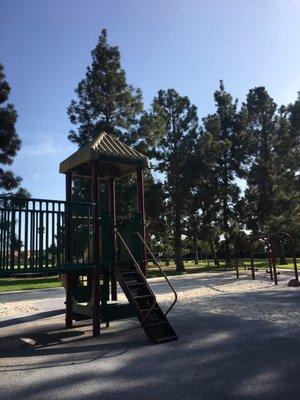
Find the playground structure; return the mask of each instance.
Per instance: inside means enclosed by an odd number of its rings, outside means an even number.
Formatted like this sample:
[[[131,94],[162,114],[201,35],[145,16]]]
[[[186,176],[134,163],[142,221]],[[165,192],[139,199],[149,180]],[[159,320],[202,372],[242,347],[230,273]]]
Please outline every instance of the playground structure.
[[[150,341],[157,344],[178,339],[166,316],[177,301],[176,293],[147,244],[145,238],[145,215],[143,170],[149,166],[148,158],[112,136],[102,132],[91,142],[82,147],[60,164],[60,172],[66,175],[66,201],[9,197],[1,196],[0,202],[0,277],[13,275],[58,273],[66,291],[66,328],[71,328],[76,320],[92,319],[94,337],[100,335],[100,322],[109,326],[110,321],[137,316]],[[136,172],[137,192],[137,211],[120,223],[116,217],[116,202],[115,189],[116,179],[120,179]],[[174,301],[166,312],[161,309],[146,278],[146,250],[162,273],[174,294]],[[83,179],[90,181],[93,202],[75,202],[72,198],[72,190],[74,179]],[[99,180],[106,182],[108,209],[104,209],[99,194]],[[117,281],[128,299],[128,304],[117,303]]]
[[[254,253],[255,249],[259,243],[265,244],[268,260],[269,266],[269,270],[267,271],[270,275],[270,279],[274,281],[275,285],[278,285],[278,275],[277,268],[276,245],[279,244],[282,248],[283,241],[289,241],[291,245],[294,271],[295,278],[289,281],[289,286],[300,286],[299,280],[297,264],[295,248],[295,242],[293,238],[289,233],[283,232],[276,232],[278,233],[271,234],[267,236],[263,235],[255,238],[251,241],[251,274],[254,281],[256,269],[254,263]]]

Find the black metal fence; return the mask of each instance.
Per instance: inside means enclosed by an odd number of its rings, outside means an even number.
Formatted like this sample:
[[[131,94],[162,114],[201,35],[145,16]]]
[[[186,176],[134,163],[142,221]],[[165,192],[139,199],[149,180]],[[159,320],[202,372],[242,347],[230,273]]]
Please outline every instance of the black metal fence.
[[[35,272],[42,273],[54,271],[63,271],[66,267],[81,266],[88,266],[93,264],[93,241],[94,219],[94,205],[90,203],[68,203],[64,201],[10,197],[0,196],[0,276],[18,273],[30,273]]]

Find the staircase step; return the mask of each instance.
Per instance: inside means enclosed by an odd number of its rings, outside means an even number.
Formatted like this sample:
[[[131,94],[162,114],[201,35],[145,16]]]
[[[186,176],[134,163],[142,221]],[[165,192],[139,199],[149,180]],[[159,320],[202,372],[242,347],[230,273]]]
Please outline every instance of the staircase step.
[[[169,336],[158,339],[155,339],[155,343],[158,344],[164,343],[167,342],[173,341],[178,339],[176,335],[171,335],[173,336]]]
[[[140,270],[132,264],[116,265],[115,274],[120,285],[127,298],[136,311],[137,315],[141,322],[143,321],[143,317],[147,316],[146,322],[142,323],[142,327],[151,342],[157,344],[172,341],[177,339],[176,334],[158,304],[156,303],[155,298],[148,283],[145,279]]]
[[[118,267],[128,266],[132,266],[132,263],[127,261],[123,261],[122,263],[122,261],[118,261],[117,263]]]
[[[146,313],[150,311],[151,307],[143,309],[139,310],[143,313]],[[157,304],[152,310],[154,312],[160,310],[160,308]]]
[[[158,328],[166,326],[170,326],[169,322],[168,321],[160,320],[156,322],[149,322],[148,324],[146,320],[145,324],[146,323],[148,327],[153,328]]]
[[[139,274],[135,271],[120,271],[120,274],[123,276],[127,275],[131,276],[136,275],[134,276],[139,276]]]
[[[124,271],[120,270],[120,272],[122,275],[125,274],[137,274],[139,273],[135,270],[126,270]]]
[[[124,268],[119,268],[119,270],[121,273],[128,272],[135,272],[133,268],[131,267],[132,268],[128,267],[122,267]]]
[[[134,288],[147,287],[147,284],[143,282],[138,282],[134,283],[128,283],[128,287],[133,289]]]
[[[153,298],[153,295],[151,294],[147,295],[141,295],[133,296],[135,300],[136,299],[140,299]]]

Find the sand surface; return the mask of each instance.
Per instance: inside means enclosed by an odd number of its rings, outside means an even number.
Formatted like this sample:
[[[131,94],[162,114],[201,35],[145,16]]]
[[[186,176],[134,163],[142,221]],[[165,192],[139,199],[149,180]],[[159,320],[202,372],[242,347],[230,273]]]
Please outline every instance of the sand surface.
[[[0,303],[0,318],[7,317],[12,317],[22,315],[31,314],[38,311],[38,308],[33,305],[31,301],[18,301],[14,302],[4,302]]]
[[[286,327],[299,325],[300,311],[295,307],[291,307],[291,301],[285,302],[284,297],[296,292],[300,293],[300,288],[291,288],[287,286],[288,281],[293,277],[292,272],[281,272],[277,288],[264,273],[257,274],[257,278],[254,282],[249,275],[242,275],[240,279],[236,279],[234,273],[228,272],[226,273],[205,273],[174,277],[170,279],[178,294],[178,301],[171,313],[184,313],[195,308],[199,309],[202,313],[231,315],[247,319],[260,319]],[[0,318],[28,315],[42,311],[41,304],[51,303],[51,299],[47,301],[45,297],[37,301],[35,300],[0,302]],[[173,300],[174,296],[163,279],[159,278],[149,280],[159,303],[166,310]],[[126,301],[124,294],[120,293],[119,299]]]
[[[263,320],[284,327],[299,327],[300,311],[297,306],[293,307],[290,296],[300,295],[300,287],[296,288],[288,287],[288,282],[293,276],[292,272],[281,272],[280,278],[277,286],[263,273],[258,274],[257,279],[253,281],[249,276],[242,276],[238,281],[232,273],[217,274],[206,273],[188,276],[173,279],[172,282],[176,288],[178,296],[178,301],[171,313],[185,313],[192,309],[196,308],[203,313],[219,315],[228,315],[250,320],[257,319]],[[158,293],[157,298],[158,302],[166,309],[174,297],[172,294]],[[182,283],[177,285],[177,279]]]

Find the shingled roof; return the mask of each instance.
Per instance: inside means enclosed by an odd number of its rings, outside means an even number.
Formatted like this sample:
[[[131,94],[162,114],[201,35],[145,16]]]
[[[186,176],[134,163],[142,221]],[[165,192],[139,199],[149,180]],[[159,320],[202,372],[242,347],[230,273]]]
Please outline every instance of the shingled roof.
[[[138,167],[149,167],[149,158],[123,143],[115,137],[104,132],[102,132],[89,142],[66,159],[60,163],[59,173],[66,173],[70,171],[78,175],[87,176],[91,176],[91,161],[99,161],[99,176],[103,178],[112,177],[120,177],[129,175]]]

